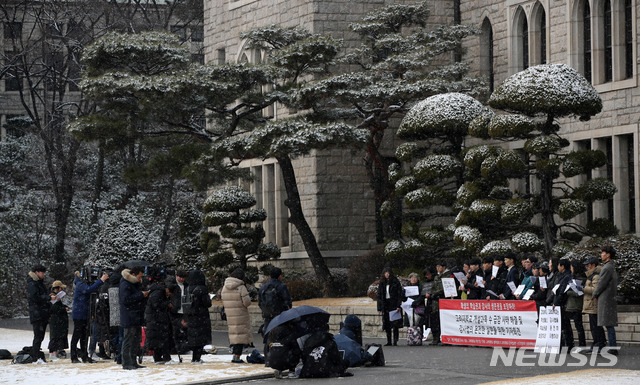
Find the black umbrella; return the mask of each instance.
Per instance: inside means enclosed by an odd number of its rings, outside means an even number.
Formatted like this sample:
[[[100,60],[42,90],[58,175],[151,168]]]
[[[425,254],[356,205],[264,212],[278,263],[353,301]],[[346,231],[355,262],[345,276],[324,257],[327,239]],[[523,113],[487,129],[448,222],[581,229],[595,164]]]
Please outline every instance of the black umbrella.
[[[310,330],[317,327],[325,325],[329,322],[330,315],[328,312],[316,307],[305,305],[304,305],[287,310],[272,319],[264,332],[266,334],[276,327],[290,321],[294,321],[296,323],[305,323],[304,329]]]

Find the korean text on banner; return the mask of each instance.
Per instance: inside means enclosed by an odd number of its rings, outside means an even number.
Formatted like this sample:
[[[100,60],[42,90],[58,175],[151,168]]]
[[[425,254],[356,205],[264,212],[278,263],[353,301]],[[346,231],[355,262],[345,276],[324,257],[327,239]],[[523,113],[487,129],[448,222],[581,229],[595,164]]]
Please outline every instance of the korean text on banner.
[[[439,303],[440,313],[441,339],[443,343],[463,345],[528,348],[534,348],[537,334],[537,313],[535,301],[500,301],[466,300],[447,300],[441,299]]]

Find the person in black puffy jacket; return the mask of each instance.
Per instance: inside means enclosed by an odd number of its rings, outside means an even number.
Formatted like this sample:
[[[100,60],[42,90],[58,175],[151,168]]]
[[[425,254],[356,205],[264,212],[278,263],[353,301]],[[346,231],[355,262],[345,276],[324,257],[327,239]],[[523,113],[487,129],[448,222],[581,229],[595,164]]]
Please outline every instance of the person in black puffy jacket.
[[[211,325],[209,313],[209,308],[212,306],[206,285],[205,275],[199,270],[192,270],[189,275],[189,282],[188,295],[191,303],[190,308],[186,313],[186,325],[188,328],[188,344],[192,351],[192,363],[202,363],[201,358],[204,346],[211,343]]]
[[[46,269],[47,268],[39,264],[34,266],[28,274],[27,281],[27,295],[29,307],[29,318],[33,328],[34,336],[32,344],[31,356],[32,362],[36,362],[40,354],[40,347],[45,335],[50,316],[51,300],[56,297],[50,294],[45,285],[44,280]]]

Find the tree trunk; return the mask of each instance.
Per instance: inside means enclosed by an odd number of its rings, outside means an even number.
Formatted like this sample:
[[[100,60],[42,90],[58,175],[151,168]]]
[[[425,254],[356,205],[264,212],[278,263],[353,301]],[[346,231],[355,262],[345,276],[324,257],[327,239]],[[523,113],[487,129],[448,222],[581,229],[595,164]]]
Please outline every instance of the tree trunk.
[[[302,240],[317,277],[327,284],[325,292],[329,295],[334,295],[332,289],[337,289],[333,283],[333,278],[320,251],[315,237],[305,217],[302,209],[300,195],[297,186],[294,169],[290,158],[286,156],[276,158],[281,169],[287,194],[287,198],[285,204],[289,209],[290,215],[289,220],[296,228]]]
[[[99,203],[101,195],[102,188],[104,176],[104,172],[105,152],[103,147],[104,141],[102,139],[98,149],[98,162],[96,170],[95,180],[91,206],[92,208],[91,224],[95,225],[98,223],[99,209]]]
[[[168,186],[166,194],[166,207],[169,209],[165,217],[163,229],[160,241],[160,253],[162,254],[165,252],[166,246],[171,235],[169,234],[171,222],[173,218],[175,209],[172,201],[174,193],[174,185],[175,181],[173,177],[169,177]]]
[[[544,176],[540,179],[541,183],[541,204],[542,228],[545,247],[545,252],[547,257],[551,257],[551,251],[556,242],[556,237],[557,227],[554,220],[553,199],[553,182],[551,178],[547,176]]]

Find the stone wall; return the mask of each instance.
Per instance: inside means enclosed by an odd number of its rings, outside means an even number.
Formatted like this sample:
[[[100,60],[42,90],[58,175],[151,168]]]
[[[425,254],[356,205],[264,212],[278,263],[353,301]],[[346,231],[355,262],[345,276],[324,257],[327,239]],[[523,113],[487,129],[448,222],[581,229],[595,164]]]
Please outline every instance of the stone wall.
[[[382,328],[381,318],[378,314],[375,306],[318,306],[331,314],[329,324],[331,333],[338,333],[340,322],[349,314],[355,314],[362,320],[363,337],[371,337],[384,338],[385,334]],[[640,309],[637,307],[629,307],[621,306],[618,313],[619,324],[616,328],[617,340],[619,346],[640,346]],[[212,329],[220,331],[227,330],[227,322],[220,319],[221,304],[212,306],[211,315]],[[251,318],[252,329],[257,331],[262,323],[262,317],[258,305],[254,303],[249,307]],[[588,346],[592,341],[589,329],[588,316],[584,315],[583,318]],[[401,329],[401,340],[405,335],[406,329]],[[577,336],[574,329],[575,339],[577,345]]]

